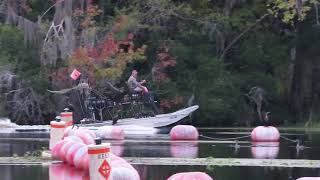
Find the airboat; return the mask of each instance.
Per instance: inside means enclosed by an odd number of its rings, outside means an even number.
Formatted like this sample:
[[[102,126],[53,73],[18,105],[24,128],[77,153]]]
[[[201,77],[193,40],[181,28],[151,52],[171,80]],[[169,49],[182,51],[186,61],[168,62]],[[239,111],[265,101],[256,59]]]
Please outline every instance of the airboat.
[[[119,119],[117,121],[116,126],[127,125],[135,125],[147,127],[153,127],[155,128],[168,126],[172,124],[176,123],[186,117],[191,115],[191,113],[195,111],[200,107],[197,105],[179,110],[172,113],[162,114],[156,115],[152,117],[129,118]],[[99,127],[101,126],[112,125],[113,123],[112,119],[108,121],[99,122],[93,123],[84,123],[86,122],[80,123],[83,125],[81,126],[92,127]]]
[[[176,111],[171,113],[161,114],[155,113],[154,106],[156,101],[147,99],[141,94],[116,91],[113,92],[116,94],[116,98],[106,96],[95,90],[89,87],[88,83],[80,83],[78,86],[71,89],[58,91],[50,91],[50,92],[63,94],[72,90],[88,90],[89,96],[84,99],[81,106],[84,106],[86,110],[86,117],[81,120],[79,125],[87,127],[96,127],[113,125],[115,126],[130,125],[134,125],[146,127],[151,127],[155,128],[168,126],[172,124],[176,123],[184,118],[189,116],[200,107],[198,105],[190,106]]]

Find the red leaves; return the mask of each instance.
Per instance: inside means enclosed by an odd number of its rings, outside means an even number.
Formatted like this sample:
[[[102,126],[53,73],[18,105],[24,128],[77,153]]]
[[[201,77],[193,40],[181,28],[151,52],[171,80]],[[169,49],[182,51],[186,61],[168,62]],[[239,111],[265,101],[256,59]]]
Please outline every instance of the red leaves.
[[[99,54],[98,58],[104,62],[107,62],[110,57],[111,56],[115,54],[119,51],[118,47],[118,43],[114,40],[113,35],[113,33],[108,33],[105,40],[100,44],[98,46],[98,50]]]
[[[160,61],[160,64],[162,68],[172,67],[176,66],[177,63],[175,59],[171,57],[169,53],[160,53],[159,52],[158,57]]]
[[[168,75],[164,72],[166,68],[171,67],[175,67],[177,64],[176,59],[172,57],[169,53],[169,47],[165,45],[163,45],[162,48],[162,52],[158,53],[157,55],[159,62],[154,65],[153,70],[154,75],[154,79],[157,83],[170,81]]]

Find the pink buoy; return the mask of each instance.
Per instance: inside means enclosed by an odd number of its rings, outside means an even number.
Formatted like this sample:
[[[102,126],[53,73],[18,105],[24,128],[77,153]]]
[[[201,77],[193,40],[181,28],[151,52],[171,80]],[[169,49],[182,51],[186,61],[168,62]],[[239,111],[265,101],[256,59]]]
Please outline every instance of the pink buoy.
[[[251,133],[251,137],[252,141],[259,142],[278,142],[280,137],[280,133],[279,133],[278,129],[272,126],[259,126],[255,128],[254,128],[252,132]]]
[[[71,146],[75,144],[75,142],[69,141],[68,141],[61,146],[59,156],[60,160],[65,161],[63,162],[67,162],[67,152]]]
[[[87,171],[90,169],[85,169],[86,165],[82,163],[84,163],[83,161],[85,160],[83,160],[88,153],[88,149],[87,146],[82,146],[84,147],[79,148],[76,152],[73,159],[73,163],[76,168],[80,169],[85,168],[83,169]]]
[[[111,138],[117,140],[123,140],[125,138],[125,134],[123,130],[124,129],[122,129],[119,127],[113,127],[112,130],[111,134]]]
[[[66,157],[66,161],[71,165],[73,165],[73,161],[75,154],[76,153],[78,149],[83,148],[81,147],[85,146],[84,144],[76,143],[72,145],[67,152]]]
[[[274,159],[278,156],[279,150],[279,142],[255,142],[252,144],[251,151],[251,152],[254,158],[259,159]]]
[[[76,137],[77,135],[80,139],[81,137],[81,139],[84,143],[85,144],[87,145],[95,143],[94,142],[94,138],[89,133],[84,130],[81,129],[75,132]]]
[[[112,153],[110,153],[111,165],[112,168],[111,173],[112,179],[115,180],[119,179],[124,180],[140,180],[140,178],[139,174],[135,168],[124,159],[115,155]]]
[[[68,136],[64,138],[64,140],[71,141],[71,142],[80,143],[84,144],[84,142],[82,138],[78,136],[74,135],[70,135],[72,136]]]
[[[172,157],[181,158],[197,158],[198,156],[198,147],[197,142],[186,142],[188,143],[182,142],[171,142],[170,150],[171,154]]]
[[[114,126],[105,126],[100,128],[99,128],[97,132],[96,130],[96,135],[101,138],[104,139],[108,139],[121,140],[125,138],[125,134],[122,128]]]
[[[178,173],[171,176],[166,180],[213,180],[210,176],[205,173],[201,172],[186,172],[184,173]]]
[[[117,179],[126,180],[140,180],[139,174],[138,176],[137,174],[134,170],[124,167],[120,166],[118,167],[113,167],[112,171],[111,172],[112,179],[117,180]]]
[[[296,180],[320,180],[320,177],[303,177],[298,179]]]
[[[111,152],[117,156],[122,156],[124,151],[124,149],[123,144],[112,144],[111,147]]]
[[[85,154],[82,159],[80,163],[80,169],[87,170],[85,171],[89,170],[89,155],[87,154]]]
[[[92,138],[96,138],[96,134],[91,130],[87,129],[82,129],[83,131],[89,134]]]
[[[62,146],[67,142],[69,141],[63,140],[60,141],[54,146],[53,147],[51,150],[52,158],[55,159],[60,159],[60,151]]]
[[[66,129],[65,127],[64,136],[65,137],[69,136],[74,135],[75,132],[78,128],[70,126],[69,125]]]
[[[170,138],[173,140],[197,140],[199,135],[198,131],[194,126],[188,125],[177,125],[172,128],[170,132]]]

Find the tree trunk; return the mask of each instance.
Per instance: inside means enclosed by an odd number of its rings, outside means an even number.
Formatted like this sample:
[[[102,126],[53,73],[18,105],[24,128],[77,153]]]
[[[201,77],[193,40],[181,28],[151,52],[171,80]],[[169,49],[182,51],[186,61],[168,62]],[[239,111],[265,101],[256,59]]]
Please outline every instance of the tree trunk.
[[[319,91],[317,87],[318,81],[320,74],[320,64],[318,61],[320,54],[318,49],[320,42],[320,32],[316,29],[307,23],[305,24],[300,24],[300,31],[298,28],[296,43],[297,47],[296,52],[296,58],[294,67],[293,78],[291,89],[290,100],[291,111],[296,117],[295,121],[306,123],[307,122],[311,122],[313,113],[312,110],[315,102],[314,98]]]

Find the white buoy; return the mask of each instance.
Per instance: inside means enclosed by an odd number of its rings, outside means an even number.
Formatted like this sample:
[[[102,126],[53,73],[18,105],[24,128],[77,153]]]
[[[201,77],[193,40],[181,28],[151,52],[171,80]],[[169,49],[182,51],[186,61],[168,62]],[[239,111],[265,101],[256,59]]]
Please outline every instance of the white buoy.
[[[67,127],[70,126],[74,125],[73,124],[73,112],[70,112],[68,108],[65,108],[63,113],[62,111],[60,115],[61,116],[61,120],[65,122]]]
[[[95,144],[89,145],[88,145],[89,165],[89,169],[90,179],[95,180],[110,180],[112,179],[111,174],[110,155],[110,145],[109,143],[105,143],[101,144],[101,139],[96,138],[98,139],[95,139]]]
[[[50,138],[49,149],[51,150],[59,141],[63,139],[65,127],[66,127],[66,123],[62,121],[61,122],[58,116],[55,121],[51,121],[50,124]]]

